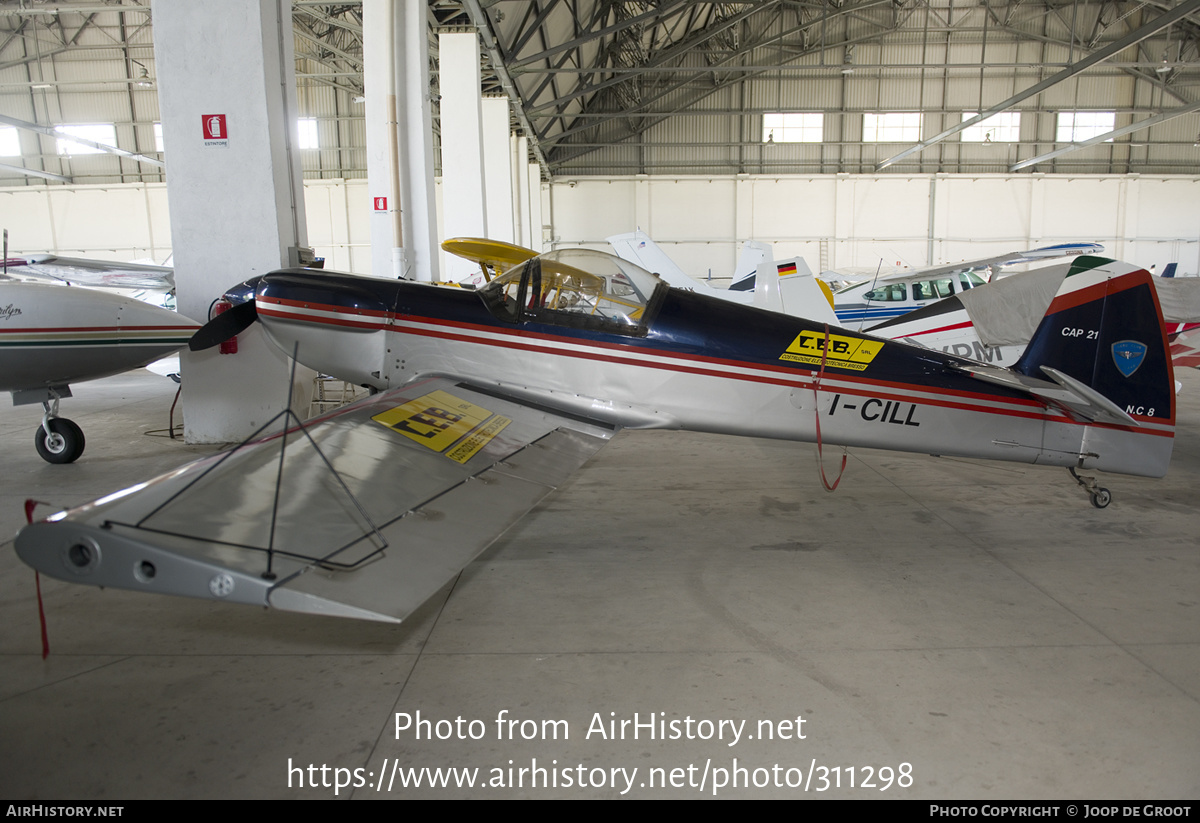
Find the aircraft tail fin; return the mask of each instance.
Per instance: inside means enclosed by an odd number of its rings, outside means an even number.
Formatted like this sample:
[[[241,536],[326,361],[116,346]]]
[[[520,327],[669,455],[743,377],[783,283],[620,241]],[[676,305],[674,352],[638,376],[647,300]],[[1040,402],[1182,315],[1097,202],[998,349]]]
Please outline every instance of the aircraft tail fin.
[[[1128,264],[1093,256],[1080,256],[1075,262],[1013,371],[1030,379],[1052,379],[1077,401],[1064,404],[1086,417],[1101,422],[1141,426],[1155,423],[1173,425],[1175,418],[1174,378],[1162,313],[1150,273]]]
[[[633,232],[611,236],[606,238],[617,256],[656,274],[672,287],[693,290],[702,285],[690,277],[644,232],[639,229]]]
[[[833,325],[840,325],[834,312],[832,293],[824,282],[815,278],[803,258],[797,257],[784,260],[761,263],[757,269],[754,303],[756,307]]]
[[[756,288],[756,274],[760,265],[773,259],[773,249],[770,244],[754,241],[746,241],[743,246],[729,287],[730,291],[749,291]]]
[[[1177,263],[1174,262],[1167,264],[1161,276],[1164,278],[1175,278],[1177,267]]]
[[[1151,274],[1142,268],[1087,255],[1076,260],[1021,358],[1010,370],[984,364],[951,366],[981,380],[1025,392],[1077,425],[1057,426],[1053,413],[1045,430],[1040,461],[1062,466],[1067,458],[1075,459],[1077,467],[1153,477],[1163,477],[1169,465],[1175,428],[1174,375],[1160,306]]]

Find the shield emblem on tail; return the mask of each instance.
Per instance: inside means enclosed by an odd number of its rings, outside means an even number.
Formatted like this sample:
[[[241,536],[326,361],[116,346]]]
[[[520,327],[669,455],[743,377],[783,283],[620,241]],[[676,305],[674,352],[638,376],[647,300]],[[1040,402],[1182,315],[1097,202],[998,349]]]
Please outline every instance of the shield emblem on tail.
[[[1140,342],[1131,340],[1115,342],[1111,347],[1114,363],[1123,376],[1127,378],[1137,371],[1144,361],[1148,346]]]

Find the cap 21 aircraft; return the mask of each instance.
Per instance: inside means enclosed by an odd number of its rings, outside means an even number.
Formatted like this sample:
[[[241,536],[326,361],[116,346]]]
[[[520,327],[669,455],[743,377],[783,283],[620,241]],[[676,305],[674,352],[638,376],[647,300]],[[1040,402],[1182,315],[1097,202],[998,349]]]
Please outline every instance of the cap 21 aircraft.
[[[405,618],[622,427],[681,429],[1001,460],[1153,476],[1166,473],[1175,427],[1173,380],[1158,303],[1147,272],[1114,262],[1074,276],[1074,288],[1054,301],[1020,362],[1006,369],[669,288],[644,269],[603,253],[573,250],[534,257],[474,291],[298,269],[269,273],[245,284],[242,303],[201,329],[192,347],[212,345],[258,319],[274,341],[309,367],[379,390],[361,402],[24,528],[16,539],[22,560],[47,574],[77,582],[388,621]],[[1101,508],[1111,496],[1091,478],[1078,478]]]

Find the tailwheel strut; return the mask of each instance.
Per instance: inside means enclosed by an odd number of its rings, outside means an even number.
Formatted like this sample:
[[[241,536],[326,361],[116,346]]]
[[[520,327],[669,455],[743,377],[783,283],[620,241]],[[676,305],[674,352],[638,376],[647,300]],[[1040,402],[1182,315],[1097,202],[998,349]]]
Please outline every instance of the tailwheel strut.
[[[1100,487],[1097,483],[1095,477],[1087,476],[1081,476],[1077,474],[1075,468],[1068,468],[1068,470],[1074,480],[1090,494],[1091,502],[1094,507],[1101,509],[1105,508],[1111,503],[1112,497],[1111,492],[1106,488]]]

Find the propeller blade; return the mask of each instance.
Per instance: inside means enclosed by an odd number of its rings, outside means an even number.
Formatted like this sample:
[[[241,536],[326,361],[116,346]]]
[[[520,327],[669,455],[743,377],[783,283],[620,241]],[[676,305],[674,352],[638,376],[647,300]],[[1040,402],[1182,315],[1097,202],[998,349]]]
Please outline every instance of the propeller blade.
[[[234,306],[223,313],[216,316],[197,331],[188,343],[190,351],[201,351],[217,345],[235,336],[249,327],[257,320],[256,302],[252,299]]]

